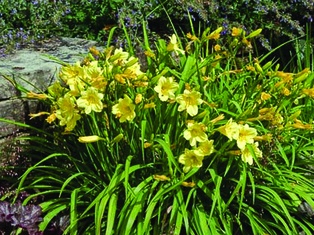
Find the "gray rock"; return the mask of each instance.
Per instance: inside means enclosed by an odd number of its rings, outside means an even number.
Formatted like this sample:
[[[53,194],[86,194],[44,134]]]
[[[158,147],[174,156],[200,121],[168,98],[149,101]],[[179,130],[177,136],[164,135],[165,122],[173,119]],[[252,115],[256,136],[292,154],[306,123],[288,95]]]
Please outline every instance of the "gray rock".
[[[61,39],[47,40],[30,48],[26,48],[15,52],[15,53],[0,60],[0,118],[6,118],[12,120],[23,122],[25,121],[25,102],[19,98],[20,94],[11,83],[6,80],[5,76],[9,77],[28,90],[40,93],[40,91],[45,91],[50,84],[55,81],[57,72],[61,65],[48,57],[51,56],[56,57],[62,61],[68,63],[74,63],[79,60],[80,60],[88,53],[88,49],[93,46],[97,46],[97,42],[82,39],[72,38],[59,38]],[[0,139],[11,134],[17,127],[6,123],[0,122]],[[30,107],[35,107],[35,105],[30,105]]]

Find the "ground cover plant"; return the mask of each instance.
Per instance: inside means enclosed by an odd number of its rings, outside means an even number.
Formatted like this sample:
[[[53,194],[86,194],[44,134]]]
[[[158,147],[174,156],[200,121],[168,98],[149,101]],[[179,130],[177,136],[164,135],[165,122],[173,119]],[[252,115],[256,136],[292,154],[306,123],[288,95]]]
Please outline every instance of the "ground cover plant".
[[[135,51],[130,41],[128,50],[108,46],[102,51],[92,48],[86,57],[73,65],[58,61],[62,66],[57,81],[45,91],[31,92],[25,90],[10,77],[4,76],[23,92],[25,98],[39,101],[47,106],[41,112],[30,114],[30,118],[44,118],[46,124],[40,129],[20,123],[21,127],[32,128],[34,134],[20,137],[27,146],[25,154],[35,163],[27,169],[18,182],[16,195],[11,201],[18,204],[18,194],[25,191],[29,194],[23,202],[24,207],[35,201],[43,211],[41,217],[36,217],[36,224],[41,231],[57,228],[65,234],[246,234],[312,234],[314,230],[313,157],[313,73],[307,68],[293,73],[282,71],[283,65],[268,59],[269,55],[254,57],[252,45],[263,30],[259,29],[246,33],[245,29],[234,27],[228,35],[222,35],[223,27],[196,32],[192,29],[182,40],[175,33],[166,39],[159,39],[152,48],[143,25],[144,39],[141,45],[144,49],[146,58],[145,71],[133,53]],[[3,211],[0,218],[7,218]],[[2,200],[11,198],[5,194]]]

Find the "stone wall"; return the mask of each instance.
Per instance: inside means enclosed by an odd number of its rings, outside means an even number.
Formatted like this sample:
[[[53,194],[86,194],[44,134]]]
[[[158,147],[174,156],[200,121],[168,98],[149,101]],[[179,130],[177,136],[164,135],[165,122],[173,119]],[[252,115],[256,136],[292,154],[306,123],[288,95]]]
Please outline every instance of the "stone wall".
[[[10,82],[4,76],[8,76],[29,90],[36,92],[45,91],[48,86],[54,81],[55,81],[57,72],[61,65],[50,59],[46,55],[54,56],[65,62],[72,63],[82,59],[83,56],[87,53],[89,48],[98,44],[94,41],[91,41],[74,38],[59,38],[61,39],[47,40],[27,48],[17,51],[11,55],[0,59],[0,118],[4,118],[21,122],[24,122],[26,115],[28,115],[29,111],[35,111],[36,104],[25,101],[19,98],[20,94]],[[1,122],[0,123],[0,143],[7,137],[9,136],[18,129],[16,126]]]

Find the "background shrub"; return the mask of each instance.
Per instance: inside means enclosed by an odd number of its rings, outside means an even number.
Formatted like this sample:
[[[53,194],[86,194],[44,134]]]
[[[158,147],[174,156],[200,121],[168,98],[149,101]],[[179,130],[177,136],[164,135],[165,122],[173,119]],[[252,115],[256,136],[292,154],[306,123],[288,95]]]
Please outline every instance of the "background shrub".
[[[133,0],[125,2],[121,0],[83,0],[79,2],[71,0],[33,0],[29,1],[17,0],[0,0],[0,45],[10,45],[11,49],[19,48],[26,43],[32,42],[45,37],[58,36],[81,37],[89,39],[97,39],[103,42],[108,34],[108,30],[113,24],[122,28],[122,22],[127,29],[133,32],[134,38],[141,35],[140,31],[144,20],[148,22],[147,28],[160,35],[172,33],[173,25],[178,31],[181,27],[185,33],[190,28],[189,19],[189,14],[196,25],[202,24],[203,28],[210,27],[215,28],[222,25],[224,28],[223,35],[234,26],[240,26],[249,32],[258,28],[263,28],[264,37],[260,37],[259,41],[262,47],[268,49],[282,43],[288,39],[293,39],[300,36],[304,36],[306,32],[305,25],[313,21],[314,9],[314,0],[301,1],[295,0],[288,0],[274,1],[266,0],[250,1],[246,0],[236,1],[229,0],[197,1],[176,0],[162,1],[153,0],[147,1]],[[123,45],[122,32],[116,40],[118,44]],[[168,16],[172,19],[170,24]],[[309,33],[314,33],[312,28]]]

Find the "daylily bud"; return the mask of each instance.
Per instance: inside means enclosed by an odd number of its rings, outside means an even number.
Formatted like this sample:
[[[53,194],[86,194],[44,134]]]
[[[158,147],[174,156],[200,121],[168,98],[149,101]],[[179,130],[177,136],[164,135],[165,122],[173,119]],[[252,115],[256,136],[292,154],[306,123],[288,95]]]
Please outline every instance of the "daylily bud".
[[[260,63],[254,63],[255,68],[259,73],[263,73],[263,69],[262,68],[259,64]]]
[[[102,140],[102,138],[96,135],[91,135],[93,136],[82,136],[78,138],[78,141],[81,143],[89,143],[96,142],[100,140]]]
[[[38,112],[40,113],[32,114],[27,115],[31,117],[30,119],[32,119],[36,117],[42,116],[43,115],[47,115],[51,113],[47,112]]]
[[[305,69],[295,75],[294,74],[295,83],[297,83],[301,82],[307,78],[311,72],[310,72],[309,68],[305,68]]]
[[[111,142],[112,144],[115,143],[119,142],[122,138],[123,140],[123,134],[120,133],[120,134],[115,137]]]
[[[272,66],[272,62],[270,61],[268,62],[264,65],[262,67],[263,70],[266,70]]]
[[[195,183],[193,182],[182,182],[182,184],[181,185],[185,187],[191,187],[191,188],[195,186]]]
[[[262,29],[258,29],[249,34],[246,38],[250,38],[258,36],[262,31]]]

